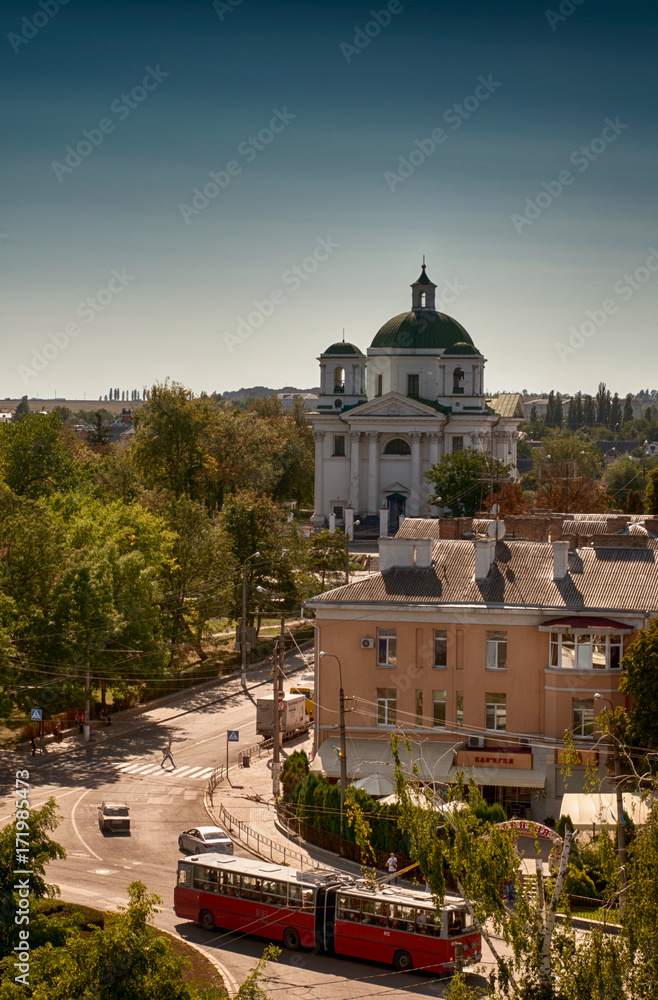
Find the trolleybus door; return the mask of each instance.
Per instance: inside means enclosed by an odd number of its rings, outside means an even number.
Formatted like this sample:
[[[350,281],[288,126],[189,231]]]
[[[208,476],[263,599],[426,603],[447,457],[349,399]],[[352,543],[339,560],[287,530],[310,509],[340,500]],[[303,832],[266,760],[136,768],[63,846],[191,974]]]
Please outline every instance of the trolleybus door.
[[[318,888],[316,896],[316,946],[332,954],[334,950],[334,928],[336,903],[334,891],[323,888]]]

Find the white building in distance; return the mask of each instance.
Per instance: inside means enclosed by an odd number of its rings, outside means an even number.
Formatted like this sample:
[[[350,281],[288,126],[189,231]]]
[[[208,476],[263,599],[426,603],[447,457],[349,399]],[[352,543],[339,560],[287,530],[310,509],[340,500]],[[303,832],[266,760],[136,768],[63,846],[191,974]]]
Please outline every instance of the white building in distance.
[[[321,385],[316,411],[311,414],[315,439],[315,498],[313,522],[317,529],[328,525],[332,513],[339,524],[344,523],[346,508],[348,529],[353,518],[379,525],[380,511],[388,510],[388,532],[394,534],[402,517],[439,515],[439,509],[427,506],[431,489],[423,474],[453,451],[473,447],[516,469],[517,429],[525,414],[520,394],[506,394],[487,400],[484,389],[485,359],[463,327],[452,318],[435,310],[435,285],[427,275],[424,263],[419,277],[412,285],[412,309],[389,320],[379,329],[365,355],[357,346],[343,341],[332,344],[320,355]]]

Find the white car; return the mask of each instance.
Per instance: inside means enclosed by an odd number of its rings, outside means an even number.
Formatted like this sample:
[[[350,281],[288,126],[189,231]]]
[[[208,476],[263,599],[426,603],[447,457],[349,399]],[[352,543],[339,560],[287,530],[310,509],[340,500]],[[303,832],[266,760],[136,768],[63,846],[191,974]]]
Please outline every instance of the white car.
[[[179,851],[199,854],[210,852],[233,854],[233,843],[224,830],[218,827],[202,826],[184,832],[179,836],[178,841]]]

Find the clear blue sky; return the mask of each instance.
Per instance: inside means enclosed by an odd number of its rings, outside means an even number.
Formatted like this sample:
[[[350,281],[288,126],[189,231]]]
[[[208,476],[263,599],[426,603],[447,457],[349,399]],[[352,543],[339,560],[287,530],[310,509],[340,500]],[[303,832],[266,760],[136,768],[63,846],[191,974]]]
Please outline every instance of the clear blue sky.
[[[438,3],[431,0],[270,4],[255,0],[125,5],[71,0],[57,11],[53,1],[9,0],[1,12],[4,132],[1,156],[4,207],[0,223],[3,276],[1,398],[29,395],[97,398],[112,386],[135,389],[170,376],[195,390],[220,391],[258,384],[310,386],[318,382],[317,354],[342,335],[365,350],[384,321],[410,307],[410,283],[418,276],[423,253],[448,313],[459,319],[488,359],[487,389],[593,391],[601,379],[620,394],[655,385],[655,320],[658,285],[656,206],[656,14],[649,3],[547,1]]]

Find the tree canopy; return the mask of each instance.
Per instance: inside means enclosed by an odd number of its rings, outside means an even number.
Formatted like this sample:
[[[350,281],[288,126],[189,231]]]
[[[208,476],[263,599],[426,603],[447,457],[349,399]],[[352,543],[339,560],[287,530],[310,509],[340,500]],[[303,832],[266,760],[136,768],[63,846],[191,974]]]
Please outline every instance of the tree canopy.
[[[433,493],[428,500],[430,504],[446,508],[453,517],[473,515],[481,508],[484,497],[488,495],[492,485],[501,482],[507,482],[510,468],[485,453],[471,448],[465,448],[447,455],[436,465],[425,474],[433,489]]]

